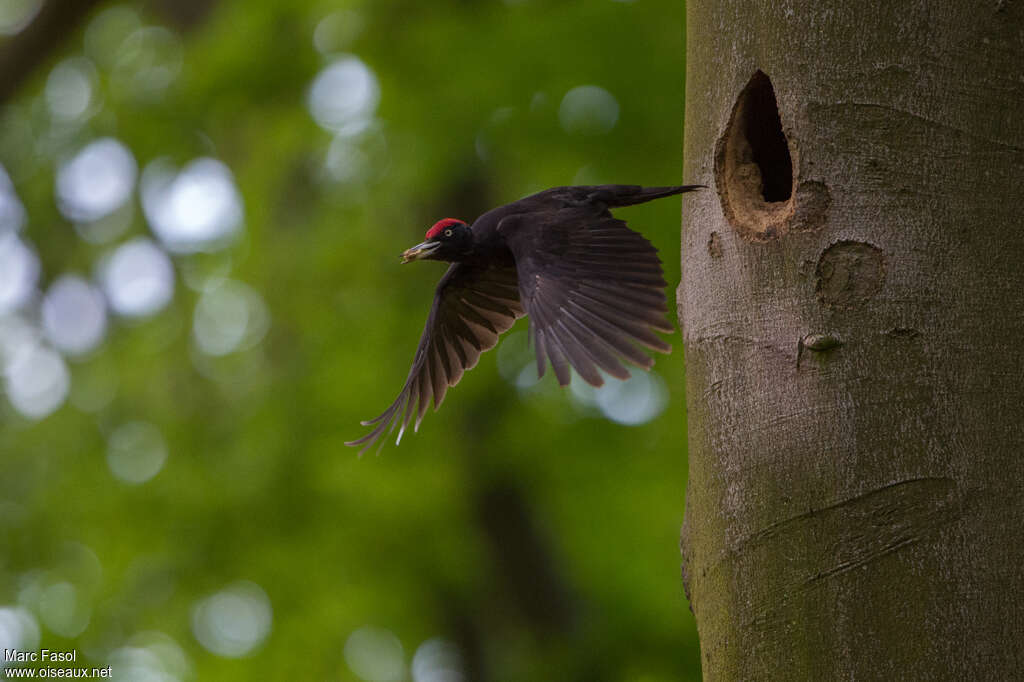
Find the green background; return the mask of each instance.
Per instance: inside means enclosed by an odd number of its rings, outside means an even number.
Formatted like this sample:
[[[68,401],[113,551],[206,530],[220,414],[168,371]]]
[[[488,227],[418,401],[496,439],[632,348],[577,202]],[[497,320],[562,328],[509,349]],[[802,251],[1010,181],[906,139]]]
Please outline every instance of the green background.
[[[232,171],[245,214],[237,236],[226,248],[174,255],[174,298],[159,313],[136,320],[111,315],[103,344],[83,357],[67,358],[72,395],[48,417],[29,419],[0,397],[0,605],[37,625],[36,647],[76,648],[80,665],[113,665],[115,677],[145,679],[274,680],[674,680],[699,678],[698,644],[680,581],[678,541],[687,478],[683,362],[678,333],[669,338],[676,350],[655,363],[668,397],[658,417],[639,425],[619,425],[558,387],[549,372],[540,385],[520,391],[499,371],[498,361],[523,364],[522,333],[480,361],[414,435],[361,458],[343,443],[366,432],[357,422],[382,412],[402,387],[442,264],[398,265],[398,254],[442,216],[471,219],[488,208],[550,186],[580,183],[674,184],[681,181],[685,45],[683,5],[670,0],[285,2],[224,0],[186,27],[154,5],[100,5],[3,108],[0,159],[27,213],[20,239],[40,256],[39,292],[65,272],[93,278],[105,255],[123,241],[151,233],[135,190],[131,227],[105,244],[82,241],[55,201],[54,176],[61,161],[98,137],[114,137],[130,149],[140,169],[163,156],[179,167],[199,157],[217,158]],[[362,163],[343,178],[324,165],[334,136],[312,118],[307,95],[318,73],[343,55],[355,55],[372,71],[381,93],[369,130],[337,143]],[[226,276],[251,288],[264,302],[270,325],[250,347],[214,357],[197,350],[192,323],[201,285]],[[165,89],[134,88],[117,73],[117,53],[131,28],[88,31],[112,7],[143,25],[171,31],[170,58],[181,62]],[[126,484],[107,466],[111,434],[134,420],[156,426],[168,452],[161,471],[144,483]],[[47,77],[64,59],[85,57],[95,69],[91,109],[71,124],[55,124],[45,102]],[[663,253],[671,307],[679,274],[679,198],[618,211]],[[562,125],[565,94],[579,85],[598,85],[613,96],[619,111],[609,131],[601,110],[578,125]],[[228,605],[218,613],[251,644],[236,656],[211,651],[194,632],[210,604]],[[449,675],[428,672],[431,649],[450,654]],[[36,325],[39,296],[7,314]],[[435,637],[447,642],[440,649],[420,648]],[[76,400],[81,390],[103,400]]]

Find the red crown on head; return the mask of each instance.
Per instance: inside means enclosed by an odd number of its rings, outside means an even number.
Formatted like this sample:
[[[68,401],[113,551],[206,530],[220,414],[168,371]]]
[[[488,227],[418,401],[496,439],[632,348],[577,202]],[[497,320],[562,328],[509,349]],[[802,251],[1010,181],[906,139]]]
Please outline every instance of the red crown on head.
[[[463,221],[452,218],[446,218],[436,222],[426,233],[424,238],[428,240],[433,238],[440,234],[443,230],[453,225],[460,224],[465,224]]]

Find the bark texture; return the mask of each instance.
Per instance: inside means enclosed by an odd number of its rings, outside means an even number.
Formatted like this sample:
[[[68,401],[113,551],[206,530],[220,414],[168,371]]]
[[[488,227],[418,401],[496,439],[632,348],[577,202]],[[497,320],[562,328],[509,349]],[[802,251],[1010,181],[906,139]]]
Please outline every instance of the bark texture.
[[[682,543],[685,583],[699,629],[705,680],[1020,680],[1024,665],[1024,217],[1024,1],[851,3],[838,0],[690,0],[688,10],[686,179],[716,188],[684,203],[683,278],[677,299],[687,354],[690,476]]]

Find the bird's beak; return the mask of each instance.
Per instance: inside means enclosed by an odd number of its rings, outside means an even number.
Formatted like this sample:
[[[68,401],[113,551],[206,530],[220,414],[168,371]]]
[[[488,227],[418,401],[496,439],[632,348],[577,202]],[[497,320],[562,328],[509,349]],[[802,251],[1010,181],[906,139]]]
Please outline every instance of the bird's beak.
[[[401,255],[403,264],[418,260],[425,258],[438,249],[442,244],[438,241],[425,241],[404,251]]]

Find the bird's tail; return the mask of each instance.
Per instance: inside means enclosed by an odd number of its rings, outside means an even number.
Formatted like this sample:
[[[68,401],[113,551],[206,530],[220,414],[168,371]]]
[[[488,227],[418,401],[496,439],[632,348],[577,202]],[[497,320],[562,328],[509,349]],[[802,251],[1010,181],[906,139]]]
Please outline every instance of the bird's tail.
[[[593,198],[611,207],[627,206],[646,202],[665,197],[706,188],[704,185],[696,185],[645,187],[636,185],[603,185],[593,187]]]

